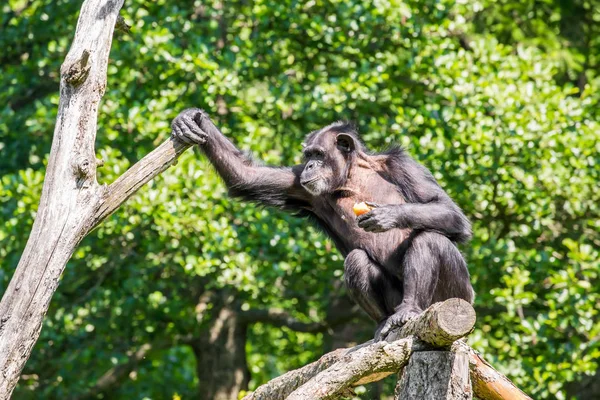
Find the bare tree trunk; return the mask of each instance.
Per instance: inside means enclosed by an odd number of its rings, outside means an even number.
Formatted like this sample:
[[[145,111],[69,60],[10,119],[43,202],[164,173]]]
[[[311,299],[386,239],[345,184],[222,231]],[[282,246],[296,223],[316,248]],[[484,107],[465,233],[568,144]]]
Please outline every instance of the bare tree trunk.
[[[109,187],[99,185],[96,179],[96,160],[94,146],[99,103],[106,87],[106,73],[114,26],[124,0],[86,0],[82,6],[73,43],[61,68],[60,99],[56,126],[41,198],[36,218],[25,249],[16,270],[0,303],[0,400],[9,398],[38,337],[51,299],[66,264],[78,244],[96,225],[113,212],[141,186],[166,168],[189,146],[172,140],[166,142],[134,166]]]
[[[199,398],[203,400],[237,400],[240,391],[247,389],[249,378],[249,371],[247,366],[245,349],[246,341],[246,324],[235,311],[228,308],[223,308],[209,331],[192,345],[197,363],[197,373],[199,381]]]
[[[96,168],[94,146],[98,105],[106,84],[106,62],[110,49],[112,33],[117,14],[122,4],[122,0],[118,2],[86,1],[83,5],[74,42],[61,68],[60,104],[51,152],[38,212],[27,244],[16,271],[0,304],[0,399],[8,398],[13,389],[39,335],[44,317],[60,276],[75,247],[85,235],[87,218],[98,199],[99,193],[96,178]]]

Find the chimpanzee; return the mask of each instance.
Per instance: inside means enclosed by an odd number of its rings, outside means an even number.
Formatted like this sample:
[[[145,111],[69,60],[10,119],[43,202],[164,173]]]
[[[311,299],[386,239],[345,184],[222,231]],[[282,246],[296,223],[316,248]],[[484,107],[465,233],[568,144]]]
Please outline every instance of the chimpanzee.
[[[375,335],[376,340],[384,339],[392,327],[401,325],[435,302],[456,297],[472,302],[474,295],[465,261],[455,243],[467,241],[471,235],[470,223],[460,209],[437,183],[431,173],[398,146],[379,154],[368,151],[360,139],[356,128],[347,122],[337,122],[309,134],[305,140],[302,164],[291,167],[272,167],[259,165],[246,156],[227,139],[212,122],[206,113],[199,109],[187,109],[175,118],[172,124],[173,134],[178,140],[200,146],[228,187],[231,195],[270,206],[274,206],[312,219],[330,236],[344,257],[345,282],[352,297],[378,325]],[[358,202],[367,202],[373,209],[356,218],[352,208]]]

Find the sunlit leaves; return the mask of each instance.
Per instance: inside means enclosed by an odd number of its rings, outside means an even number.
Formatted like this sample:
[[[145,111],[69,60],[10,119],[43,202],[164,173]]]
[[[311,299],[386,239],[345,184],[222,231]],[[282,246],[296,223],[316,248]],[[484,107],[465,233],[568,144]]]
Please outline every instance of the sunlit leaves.
[[[564,398],[564,384],[598,368],[600,325],[600,237],[600,166],[598,53],[600,9],[589,0],[573,1],[570,9],[557,1],[461,0],[351,1],[147,2],[127,1],[122,13],[133,32],[116,36],[111,53],[106,94],[101,104],[96,148],[105,165],[98,170],[100,183],[110,183],[169,135],[171,119],[185,107],[205,107],[229,138],[270,165],[299,163],[300,144],[305,133],[338,119],[355,119],[368,146],[378,150],[397,142],[427,166],[474,222],[474,242],[464,247],[477,296],[478,324],[471,343],[535,398]],[[204,334],[214,321],[213,303],[201,306],[200,297],[208,291],[234,296],[241,311],[276,306],[305,321],[325,318],[335,282],[340,283],[343,260],[322,234],[291,216],[229,199],[225,188],[199,151],[187,151],[177,164],[147,185],[82,243],[66,270],[27,371],[42,378],[24,380],[19,395],[34,387],[38,396],[71,397],[93,385],[106,370],[127,359],[129,350],[147,342],[176,334]],[[22,250],[37,207],[57,110],[59,69],[72,37],[80,2],[10,1],[2,7],[0,122],[0,287],[6,286]],[[259,324],[249,329],[248,358],[253,386],[320,356],[326,338]],[[115,393],[116,398],[185,398],[197,395],[194,360],[189,348],[182,346],[158,353]]]

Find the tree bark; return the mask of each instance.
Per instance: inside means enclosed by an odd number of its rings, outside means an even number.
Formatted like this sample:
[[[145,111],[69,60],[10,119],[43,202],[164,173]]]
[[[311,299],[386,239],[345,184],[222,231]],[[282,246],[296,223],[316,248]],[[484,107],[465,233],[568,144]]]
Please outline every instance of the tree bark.
[[[98,184],[96,177],[95,141],[98,106],[106,86],[106,72],[114,25],[123,0],[86,0],[82,6],[73,43],[61,68],[60,99],[56,126],[38,212],[26,247],[0,304],[0,400],[9,398],[38,337],[51,299],[57,287],[60,276],[78,243],[97,225],[140,187],[170,165],[189,146],[170,139],[134,166],[118,180],[107,188]]]
[[[473,396],[469,372],[469,355],[464,351],[425,351],[412,354],[409,364],[404,369],[397,388],[396,400],[471,400]]]
[[[246,361],[246,353],[245,349],[247,325],[240,317],[237,312],[226,307],[221,309],[216,319],[206,334],[192,344],[192,348],[196,357],[197,367],[197,375],[199,379],[199,399],[206,400],[237,400],[239,391],[247,389],[249,378],[249,372]]]

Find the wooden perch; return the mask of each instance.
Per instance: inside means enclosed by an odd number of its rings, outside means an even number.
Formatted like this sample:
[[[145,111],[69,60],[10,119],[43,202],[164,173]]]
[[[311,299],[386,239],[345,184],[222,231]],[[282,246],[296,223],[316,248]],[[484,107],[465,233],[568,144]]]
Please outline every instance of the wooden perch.
[[[395,342],[370,342],[342,351],[338,350],[323,357],[318,361],[298,370],[290,372],[260,387],[253,393],[243,398],[247,400],[270,399],[326,399],[349,387],[376,381],[399,371],[408,361],[412,352],[427,349],[428,345],[438,347],[450,345],[453,341],[469,333],[473,328],[475,321],[475,312],[468,302],[458,299],[451,299],[444,302],[434,304],[420,315],[389,335]],[[415,340],[413,336],[422,340]]]
[[[168,140],[136,164],[108,187],[98,184],[96,177],[97,162],[94,148],[99,103],[106,87],[106,73],[114,26],[124,0],[86,0],[82,6],[73,42],[61,68],[60,98],[53,140],[37,215],[25,249],[0,304],[0,399],[9,399],[41,330],[43,320],[64,268],[79,243],[90,231],[115,210],[144,184],[168,167],[189,146],[172,139]]]
[[[387,342],[377,342],[356,350],[349,352],[336,363],[320,373],[290,394],[286,399],[291,400],[312,400],[329,399],[349,387],[364,382],[363,378],[383,377],[392,373],[396,373],[407,364],[412,353],[425,348],[423,344],[413,338],[404,338],[391,343]]]
[[[327,354],[317,361],[297,370],[289,372],[261,386],[257,390],[243,398],[243,400],[276,400],[327,399],[355,383],[363,382],[362,378],[368,375],[379,375],[383,377],[397,371],[407,363],[413,351],[426,348],[422,343],[412,338],[406,338],[390,343],[386,342],[368,343],[348,349],[339,349]]]
[[[425,342],[435,347],[441,347],[448,346],[457,340],[469,334],[474,327],[476,319],[476,315],[472,306],[464,300],[455,298],[434,304],[417,317],[411,319],[399,329],[393,332],[388,335],[387,341],[392,341],[413,335]]]
[[[453,351],[441,350],[416,352],[412,355],[408,364],[403,370],[400,380],[397,385],[396,400],[471,400],[473,395],[472,387],[469,370],[469,358],[467,352],[459,348]]]
[[[264,384],[246,396],[242,400],[326,399],[333,398],[351,387],[377,381],[399,371],[407,364],[412,353],[417,352],[436,353],[430,350],[442,347],[448,349],[445,356],[448,362],[463,364],[468,359],[474,394],[482,400],[530,400],[530,398],[517,388],[505,377],[494,369],[477,353],[465,343],[458,340],[472,331],[475,321],[475,312],[470,304],[460,299],[451,299],[444,302],[434,304],[420,315],[394,331],[387,337],[394,342],[368,342],[352,348],[336,350],[325,355],[318,360],[299,369],[287,373]],[[460,388],[467,386],[468,376],[460,375]],[[451,388],[457,389],[455,383],[451,382]],[[447,353],[456,353],[456,360],[452,355]]]
[[[245,396],[242,400],[283,400],[292,392],[297,388],[302,385],[322,371],[339,361],[342,356],[353,350],[351,349],[338,349],[324,355],[318,360],[303,367],[286,373],[278,377],[259,387],[253,392]]]

